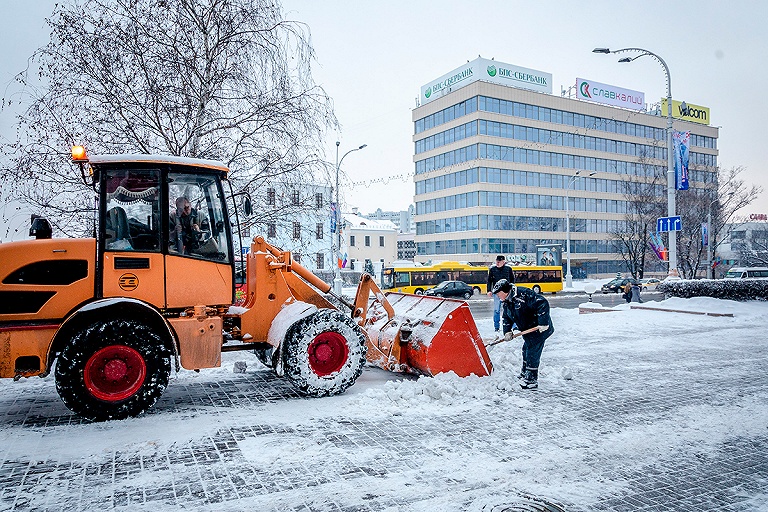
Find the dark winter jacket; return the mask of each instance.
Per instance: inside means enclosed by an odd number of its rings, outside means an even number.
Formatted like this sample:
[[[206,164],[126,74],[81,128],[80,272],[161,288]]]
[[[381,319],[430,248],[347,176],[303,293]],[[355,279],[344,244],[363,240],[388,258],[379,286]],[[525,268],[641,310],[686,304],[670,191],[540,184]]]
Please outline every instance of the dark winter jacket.
[[[503,333],[511,332],[513,324],[522,332],[535,326],[548,325],[548,330],[541,332],[535,332],[522,336],[526,340],[530,338],[547,338],[555,331],[549,313],[550,307],[548,301],[542,295],[538,294],[527,288],[518,286],[517,293],[514,297],[510,294],[503,303]]]
[[[515,282],[514,278],[514,274],[511,267],[505,265],[501,267],[497,267],[495,264],[490,267],[488,272],[487,291],[491,292],[494,284],[501,279],[507,279],[511,283]]]

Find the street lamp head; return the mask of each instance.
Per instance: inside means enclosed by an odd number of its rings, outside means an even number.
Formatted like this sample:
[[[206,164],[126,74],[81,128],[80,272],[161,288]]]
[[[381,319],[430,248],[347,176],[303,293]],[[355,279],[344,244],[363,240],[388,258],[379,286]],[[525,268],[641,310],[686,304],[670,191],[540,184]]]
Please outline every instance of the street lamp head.
[[[595,48],[594,50],[593,48],[593,53],[598,53],[607,54],[611,53],[610,49],[608,48]]]
[[[336,141],[336,146],[339,147],[340,145],[340,141]]]
[[[366,145],[368,144],[364,144],[358,147],[360,148],[357,149],[362,149],[368,146]]]
[[[624,58],[618,60],[619,63],[625,63],[632,62],[633,59],[628,57],[624,57]]]

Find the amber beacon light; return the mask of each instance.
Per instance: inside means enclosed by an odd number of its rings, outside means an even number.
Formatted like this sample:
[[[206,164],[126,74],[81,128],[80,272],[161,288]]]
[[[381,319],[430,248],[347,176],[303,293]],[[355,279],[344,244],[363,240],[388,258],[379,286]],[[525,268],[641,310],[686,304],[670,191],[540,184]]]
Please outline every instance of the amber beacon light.
[[[88,160],[85,147],[81,145],[76,145],[72,147],[71,153],[73,162],[87,162]]]

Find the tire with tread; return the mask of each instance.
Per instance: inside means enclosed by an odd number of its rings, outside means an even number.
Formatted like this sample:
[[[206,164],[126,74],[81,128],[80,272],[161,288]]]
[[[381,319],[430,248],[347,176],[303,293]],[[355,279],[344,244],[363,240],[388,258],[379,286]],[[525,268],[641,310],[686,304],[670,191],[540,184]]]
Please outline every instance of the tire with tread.
[[[334,395],[341,393],[351,386],[361,374],[366,359],[367,348],[365,334],[356,322],[338,311],[329,309],[321,309],[313,314],[301,319],[290,327],[286,334],[283,350],[283,358],[285,375],[303,395],[318,397]]]
[[[532,288],[532,289],[535,293],[540,294],[541,292],[541,287],[538,285],[534,285]]]
[[[167,386],[171,370],[171,353],[159,335],[151,328],[138,321],[122,319],[95,322],[77,332],[59,355],[55,371],[56,386],[61,399],[69,409],[81,416],[96,421],[127,418],[139,415],[149,409],[162,394]]]

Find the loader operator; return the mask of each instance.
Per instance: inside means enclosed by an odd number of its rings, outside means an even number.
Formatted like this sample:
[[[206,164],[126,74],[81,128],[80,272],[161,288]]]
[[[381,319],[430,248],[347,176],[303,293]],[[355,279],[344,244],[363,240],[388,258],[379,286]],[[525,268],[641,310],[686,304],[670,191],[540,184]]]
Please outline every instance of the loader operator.
[[[494,329],[497,333],[500,329],[501,303],[498,297],[492,293],[493,288],[497,281],[501,279],[505,279],[510,283],[515,283],[514,274],[511,267],[506,266],[505,255],[497,255],[495,264],[490,267],[488,272],[487,291],[488,295],[493,295],[494,305],[493,315]]]
[[[200,241],[201,231],[198,220],[198,213],[196,209],[192,208],[189,200],[185,196],[181,196],[176,199],[176,211],[171,214],[171,241],[175,246],[178,252],[182,254],[188,254],[194,251],[199,247]]]
[[[522,369],[519,377],[522,389],[538,389],[538,371],[541,354],[546,340],[554,331],[549,312],[550,308],[548,301],[542,295],[524,287],[518,287],[505,279],[501,279],[493,286],[492,293],[501,300],[503,307],[503,326],[505,338],[512,339],[512,327],[515,323],[519,331],[525,331],[538,326],[538,330],[523,335],[524,342],[522,348]]]

